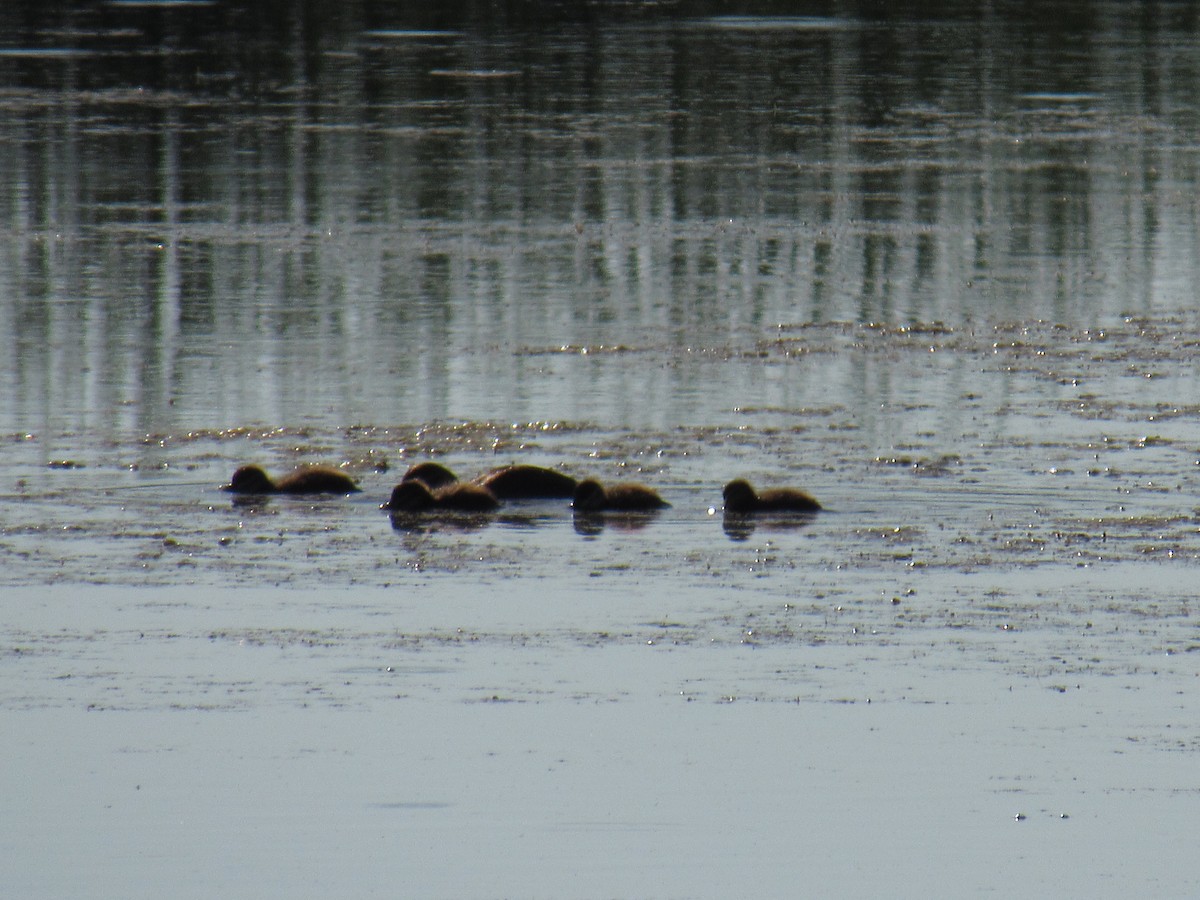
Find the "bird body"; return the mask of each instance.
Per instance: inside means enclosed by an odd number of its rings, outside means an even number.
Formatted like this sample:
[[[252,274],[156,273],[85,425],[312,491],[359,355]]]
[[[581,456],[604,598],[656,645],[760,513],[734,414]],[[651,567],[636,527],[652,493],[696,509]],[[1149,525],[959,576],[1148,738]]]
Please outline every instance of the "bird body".
[[[418,512],[436,510],[471,512],[488,512],[500,506],[495,496],[485,488],[477,484],[456,482],[432,490],[422,480],[403,481],[393,489],[390,499],[380,507],[395,512]]]
[[[449,469],[440,463],[429,461],[425,461],[414,465],[408,469],[402,478],[401,482],[419,481],[433,490],[458,482],[458,477]]]
[[[495,469],[476,478],[474,482],[487,488],[498,498],[510,499],[567,498],[572,497],[577,486],[577,479],[554,469],[525,464],[514,464]]]
[[[235,471],[229,483],[221,488],[232,493],[257,495],[280,494],[304,495],[311,494],[345,494],[359,492],[360,488],[351,478],[339,469],[323,465],[303,466],[274,481],[260,466],[251,465],[241,467]]]
[[[568,498],[572,496],[577,484],[574,478],[554,469],[526,464],[513,464],[489,470],[468,482],[486,488],[498,499]],[[428,461],[413,465],[405,474],[402,481],[420,481],[433,491],[453,484],[462,484],[455,473],[440,463]]]
[[[606,486],[593,479],[588,479],[579,483],[574,494],[572,508],[579,512],[624,511],[648,511],[670,506],[652,488],[636,483],[619,483]]]
[[[821,504],[804,490],[784,487],[756,491],[745,479],[737,479],[728,483],[723,490],[725,512],[744,514],[760,512],[793,512],[812,513],[822,510]]]

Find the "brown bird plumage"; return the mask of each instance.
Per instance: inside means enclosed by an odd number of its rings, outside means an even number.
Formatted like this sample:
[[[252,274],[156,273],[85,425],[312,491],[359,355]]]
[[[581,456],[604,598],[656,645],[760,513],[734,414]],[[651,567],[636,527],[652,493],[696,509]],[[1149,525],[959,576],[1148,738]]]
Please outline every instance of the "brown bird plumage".
[[[788,487],[768,489],[758,492],[744,479],[737,479],[728,483],[723,490],[725,512],[746,514],[758,512],[801,512],[810,513],[819,511],[823,508],[818,501],[803,490]]]
[[[336,468],[318,465],[301,467],[274,481],[260,466],[250,465],[241,467],[235,471],[229,484],[223,485],[222,489],[233,493],[262,495],[271,494],[345,494],[359,492],[360,488],[348,475]]]
[[[605,486],[592,478],[579,483],[574,494],[572,508],[580,512],[621,511],[642,511],[658,509],[669,506],[652,488],[636,483],[621,483]]]

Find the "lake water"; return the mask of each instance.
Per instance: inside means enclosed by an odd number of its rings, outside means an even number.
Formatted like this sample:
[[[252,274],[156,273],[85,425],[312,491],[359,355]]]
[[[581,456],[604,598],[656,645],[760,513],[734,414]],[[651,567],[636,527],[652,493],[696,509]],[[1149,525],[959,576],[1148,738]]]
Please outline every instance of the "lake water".
[[[890,13],[870,3],[458,5],[49,0],[0,8],[0,751],[0,879],[15,896],[609,897],[1081,895],[1196,896],[1200,867],[1190,843],[1200,819],[1197,582],[1200,553],[1200,13],[1187,4],[945,2]],[[391,519],[377,508],[408,465],[432,457],[467,475],[518,459],[657,487],[672,506],[653,517],[576,520],[564,501],[511,505],[483,519]],[[365,489],[354,497],[233,502],[217,487],[247,461],[279,474],[304,461],[344,466]],[[734,476],[810,489],[828,509],[813,519],[726,520],[719,489]]]

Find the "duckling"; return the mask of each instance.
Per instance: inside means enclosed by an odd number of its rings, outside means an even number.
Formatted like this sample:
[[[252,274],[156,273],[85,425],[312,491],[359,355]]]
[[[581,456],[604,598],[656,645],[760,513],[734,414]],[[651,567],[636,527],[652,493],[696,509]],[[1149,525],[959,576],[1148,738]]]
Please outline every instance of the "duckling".
[[[457,476],[445,466],[439,463],[431,461],[425,461],[414,465],[407,470],[401,480],[402,482],[415,481],[423,483],[432,490],[433,490],[458,482]]]
[[[572,496],[577,484],[576,479],[554,469],[526,464],[512,464],[491,470],[472,479],[471,483],[487,488],[497,499],[518,499],[563,498]],[[405,474],[402,481],[420,481],[433,490],[460,482],[455,473],[438,462],[422,462],[411,467]]]
[[[577,479],[556,470],[528,464],[513,464],[494,469],[477,477],[473,482],[489,489],[496,497],[504,499],[572,498],[577,486]]]
[[[232,493],[261,495],[274,494],[345,494],[359,492],[360,488],[351,478],[339,469],[318,465],[301,467],[275,481],[259,466],[247,465],[236,470],[229,483],[221,488]]]
[[[606,487],[594,479],[588,479],[579,483],[573,497],[572,508],[578,512],[621,511],[644,511],[667,507],[671,505],[665,501],[651,488],[635,483],[618,483]]]
[[[728,513],[746,514],[758,512],[796,512],[811,513],[819,511],[823,508],[817,500],[803,490],[792,488],[775,488],[757,492],[745,479],[735,479],[727,484],[723,489],[724,507]]]
[[[484,487],[469,483],[453,483],[433,490],[421,480],[403,481],[394,488],[390,499],[380,507],[390,511],[415,512],[433,510],[450,510],[470,512],[484,512],[496,509],[500,504],[494,495]]]

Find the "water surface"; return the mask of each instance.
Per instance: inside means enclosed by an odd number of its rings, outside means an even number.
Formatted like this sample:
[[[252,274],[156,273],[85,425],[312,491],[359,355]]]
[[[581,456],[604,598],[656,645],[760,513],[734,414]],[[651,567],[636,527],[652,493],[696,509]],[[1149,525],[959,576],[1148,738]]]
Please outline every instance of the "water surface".
[[[1195,817],[1198,510],[1197,15],[1180,5],[945,3],[893,14],[866,4],[727,4],[385,9],[365,4],[53,3],[0,10],[0,445],[0,733],[5,755],[0,875],[21,896],[354,896],[405,890],[419,896],[784,896],[942,896],[998,892],[1194,896],[1200,876],[1185,842]],[[656,516],[578,519],[563,502],[532,502],[477,519],[391,519],[377,508],[408,465],[432,457],[468,476],[514,459],[655,485],[672,505]],[[365,488],[359,496],[233,503],[217,486],[250,460],[279,474],[304,461],[344,466]],[[732,477],[810,488],[828,509],[814,519],[726,519],[719,488]]]

